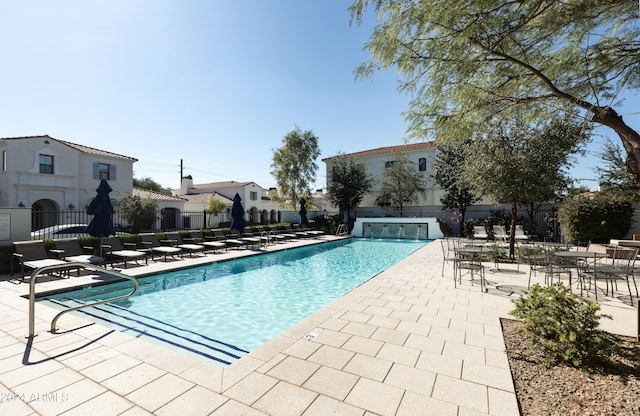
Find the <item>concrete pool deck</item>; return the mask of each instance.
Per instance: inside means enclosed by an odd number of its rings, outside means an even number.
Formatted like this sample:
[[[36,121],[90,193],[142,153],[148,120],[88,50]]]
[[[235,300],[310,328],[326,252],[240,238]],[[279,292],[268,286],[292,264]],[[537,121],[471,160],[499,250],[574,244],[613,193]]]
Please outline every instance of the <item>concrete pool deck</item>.
[[[519,415],[518,407],[504,346],[500,321],[512,308],[511,300],[527,285],[528,266],[501,265],[499,270],[487,270],[488,293],[481,293],[479,286],[466,281],[454,289],[451,266],[446,264],[443,278],[441,244],[435,241],[373,278],[228,367],[221,367],[89,322],[72,315],[64,315],[58,323],[61,333],[48,333],[51,319],[58,311],[36,304],[36,337],[28,341],[28,300],[21,296],[28,293],[28,284],[17,284],[6,276],[0,277],[0,415],[271,415],[410,416],[421,415]],[[604,329],[635,337],[636,309],[613,298],[601,297],[602,312],[614,315],[613,321],[602,322]],[[135,275],[251,254],[250,250],[232,250],[165,263],[160,261],[124,270]],[[85,276],[37,283],[37,291],[46,291],[93,279]],[[319,240],[303,240],[269,247],[269,251],[313,243]]]

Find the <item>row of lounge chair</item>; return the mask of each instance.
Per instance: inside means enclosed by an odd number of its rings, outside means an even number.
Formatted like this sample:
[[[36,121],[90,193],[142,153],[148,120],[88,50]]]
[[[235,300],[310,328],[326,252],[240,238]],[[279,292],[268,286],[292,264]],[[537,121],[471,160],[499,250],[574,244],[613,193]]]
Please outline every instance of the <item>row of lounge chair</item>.
[[[492,229],[493,233],[493,236],[496,241],[504,241],[508,240],[509,236],[506,231],[504,226],[494,225]],[[473,233],[473,239],[488,239],[489,236],[485,227],[483,226],[474,226]],[[521,224],[516,226],[514,237],[515,241],[529,241],[529,236],[525,234],[524,230]]]
[[[126,269],[129,262],[145,261],[147,265],[149,256],[154,262],[158,258],[163,258],[166,263],[169,257],[174,259],[185,254],[191,256],[197,253],[204,254],[208,251],[248,248],[295,239],[322,236],[322,231],[295,229],[280,230],[265,228],[261,229],[246,229],[243,233],[233,231],[227,234],[218,228],[208,235],[199,230],[190,232],[190,237],[184,237],[177,231],[164,233],[164,238],[160,240],[155,233],[139,233],[140,244],[123,242],[117,237],[102,237],[98,254],[94,253],[94,247],[82,247],[79,239],[62,239],[54,240],[55,248],[48,254],[43,240],[14,242],[16,252],[12,254],[20,265],[21,281],[25,278],[26,272],[47,266],[63,266],[70,263],[88,263],[106,266],[106,265],[123,264]],[[14,261],[11,261],[11,274],[13,275]]]

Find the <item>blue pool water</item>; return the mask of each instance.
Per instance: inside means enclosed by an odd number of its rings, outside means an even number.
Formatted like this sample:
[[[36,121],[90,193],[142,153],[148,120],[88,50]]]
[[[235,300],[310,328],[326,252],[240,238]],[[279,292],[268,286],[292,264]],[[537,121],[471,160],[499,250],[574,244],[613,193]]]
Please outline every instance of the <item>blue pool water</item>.
[[[192,354],[224,364],[233,362],[377,274],[403,259],[424,245],[427,241],[348,239],[192,268],[139,279],[140,289],[135,295],[122,301],[106,304],[76,312],[87,319]],[[122,282],[48,296],[39,300],[59,309],[131,292],[131,282]]]

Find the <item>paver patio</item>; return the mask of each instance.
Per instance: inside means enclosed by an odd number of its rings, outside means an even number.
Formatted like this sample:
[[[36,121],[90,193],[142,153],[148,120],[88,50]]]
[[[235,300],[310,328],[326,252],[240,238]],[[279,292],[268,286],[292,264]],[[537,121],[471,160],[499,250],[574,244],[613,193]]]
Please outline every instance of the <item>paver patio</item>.
[[[68,315],[59,320],[62,334],[47,333],[50,320],[58,312],[41,305],[36,305],[36,336],[30,344],[26,338],[28,331],[28,301],[21,296],[28,292],[28,285],[11,283],[6,275],[0,284],[0,415],[142,415],[147,414],[170,415],[368,415],[400,416],[431,415],[519,415],[518,407],[504,346],[500,321],[512,308],[511,301],[526,284],[528,268],[503,265],[498,272],[487,272],[488,293],[466,281],[454,288],[449,265],[441,278],[442,256],[439,242],[425,246],[403,261],[386,270],[230,366],[221,367]],[[612,298],[602,299],[603,312],[613,314],[614,321],[603,322],[603,327],[617,333],[635,336],[636,309]],[[208,262],[230,256],[251,254],[250,250],[233,250],[228,253],[189,258],[174,263],[150,262],[148,267],[131,267],[125,271],[133,275],[152,270]],[[91,277],[74,278],[37,284],[39,291],[80,282]],[[287,246],[311,243],[304,239]]]

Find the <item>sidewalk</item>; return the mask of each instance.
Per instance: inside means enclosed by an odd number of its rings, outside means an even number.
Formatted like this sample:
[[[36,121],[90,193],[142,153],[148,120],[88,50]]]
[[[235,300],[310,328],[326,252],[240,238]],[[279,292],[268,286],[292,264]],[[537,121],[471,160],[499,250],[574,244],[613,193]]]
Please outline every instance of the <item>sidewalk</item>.
[[[518,415],[518,408],[504,347],[500,321],[512,308],[511,302],[526,285],[529,270],[525,266],[501,265],[500,270],[487,271],[488,293],[481,293],[479,286],[466,281],[454,289],[450,264],[442,271],[442,251],[437,241],[370,280],[227,368],[223,368],[183,355],[65,314],[58,324],[69,332],[54,335],[48,332],[49,321],[58,312],[39,305],[36,309],[36,334],[32,344],[27,344],[27,301],[21,297],[29,285],[0,282],[0,415],[148,415],[331,415],[388,416],[443,415]],[[603,299],[603,312],[614,314],[614,321],[603,324],[604,328],[634,336],[636,310],[614,299]],[[220,259],[220,253],[206,258],[183,259],[179,265]],[[231,250],[227,256],[246,254],[247,250]],[[135,267],[127,270],[133,275],[147,269]],[[159,269],[167,266],[160,262],[148,266]],[[56,282],[42,283],[52,287]]]

